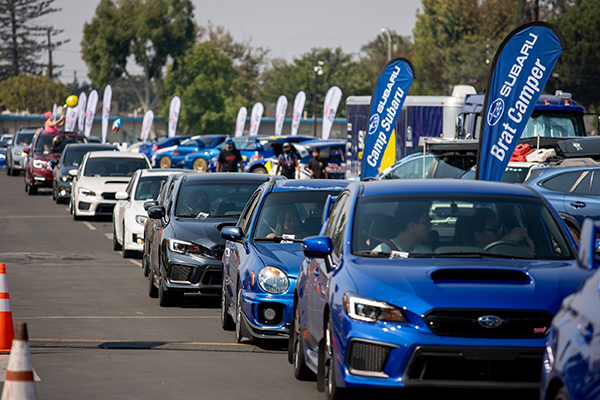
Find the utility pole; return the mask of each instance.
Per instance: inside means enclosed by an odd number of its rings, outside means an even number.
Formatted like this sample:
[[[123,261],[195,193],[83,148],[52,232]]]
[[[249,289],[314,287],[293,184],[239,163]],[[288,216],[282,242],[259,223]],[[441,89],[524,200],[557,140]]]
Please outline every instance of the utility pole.
[[[324,65],[324,61],[316,61],[313,69],[315,74],[314,76],[313,99],[313,135],[316,139],[317,135],[317,96],[318,80],[318,76],[323,74],[323,70],[322,66]]]
[[[52,50],[53,50],[51,42],[51,28],[47,29],[48,49],[48,75],[52,80],[53,78],[53,71],[52,54]]]

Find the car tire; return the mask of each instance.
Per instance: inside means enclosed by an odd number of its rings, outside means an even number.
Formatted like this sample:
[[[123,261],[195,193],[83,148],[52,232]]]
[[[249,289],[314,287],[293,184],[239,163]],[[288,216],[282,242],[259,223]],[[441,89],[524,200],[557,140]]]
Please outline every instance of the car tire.
[[[261,166],[257,166],[250,172],[254,173],[267,174],[268,172],[265,167]]]
[[[554,400],[570,400],[571,398],[567,389],[565,386],[562,386],[558,391],[555,397],[554,396]]]
[[[33,195],[37,195],[38,188],[34,186],[30,185],[28,185],[27,190],[28,195],[32,196]]]
[[[57,202],[58,204],[56,193],[55,187],[53,184],[52,193],[52,197],[53,201]]]
[[[158,298],[159,296],[159,291],[155,284],[154,283],[154,274],[152,270],[150,270],[147,276],[148,276],[148,294],[150,298]]]
[[[184,292],[176,290],[165,290],[164,287],[165,287],[164,280],[161,273],[161,276],[158,290],[159,304],[162,307],[178,307],[182,306],[184,297]]]
[[[148,261],[147,252],[143,252],[142,261],[143,268],[143,272],[145,277],[148,277],[149,273],[149,265]]]
[[[248,338],[249,341],[254,341],[254,338],[250,334],[246,332],[244,325],[242,313],[242,306],[241,302],[242,296],[241,284],[238,282],[238,288],[236,304],[236,325],[235,329],[236,337],[236,343],[241,343],[244,337]]]
[[[304,351],[304,339],[301,330],[301,324],[299,308],[297,305],[294,312],[295,313],[290,330],[290,334],[292,349],[292,362],[296,379],[301,381],[314,380],[315,375],[306,363]]]
[[[131,250],[127,250],[125,246],[125,242],[126,234],[125,226],[123,223],[123,227],[122,246],[122,257],[125,258],[133,258],[137,255],[137,251]]]
[[[172,166],[172,161],[169,157],[165,155],[166,156],[162,156],[159,161],[159,167],[162,168],[171,168]]]
[[[228,311],[229,307],[229,299],[226,291],[225,284],[226,280],[224,275],[222,281],[221,308],[221,313],[220,317],[223,330],[228,331],[234,331],[236,328],[236,324],[234,320],[231,316]]]
[[[19,170],[12,168],[11,171],[12,176],[18,176],[20,174],[20,170]]]
[[[327,400],[342,400],[346,398],[346,392],[344,389],[337,386],[335,374],[335,366],[333,354],[333,340],[331,319],[329,318],[326,325],[325,336],[319,346],[319,364],[318,368],[319,374],[317,387],[320,388],[319,381],[323,383],[322,388],[324,389]]]
[[[116,230],[114,223],[114,219],[113,222],[113,250],[116,251],[120,251],[122,250],[122,246],[119,243],[117,239]]]
[[[192,164],[192,169],[196,171],[206,172],[208,169],[208,165],[207,161],[203,158],[199,158],[195,159]]]
[[[8,163],[6,165],[6,172],[7,176],[13,175],[12,174],[12,169]]]

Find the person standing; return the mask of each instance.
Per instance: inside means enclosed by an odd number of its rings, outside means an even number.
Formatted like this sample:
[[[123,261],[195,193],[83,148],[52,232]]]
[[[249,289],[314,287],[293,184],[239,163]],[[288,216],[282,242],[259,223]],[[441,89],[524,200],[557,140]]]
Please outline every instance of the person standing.
[[[278,163],[275,174],[278,175],[280,170],[282,175],[289,179],[295,179],[296,170],[300,174],[300,167],[296,156],[291,150],[291,144],[287,142],[282,145],[283,152],[278,159]]]
[[[308,165],[308,169],[310,172],[313,179],[329,179],[325,164],[320,158],[320,148],[313,148],[312,152],[313,158],[309,161]]]
[[[241,172],[245,171],[244,170],[243,159],[239,150],[234,147],[234,141],[230,138],[228,136],[225,142],[226,146],[220,153],[217,162],[217,172],[238,172],[238,163]]]

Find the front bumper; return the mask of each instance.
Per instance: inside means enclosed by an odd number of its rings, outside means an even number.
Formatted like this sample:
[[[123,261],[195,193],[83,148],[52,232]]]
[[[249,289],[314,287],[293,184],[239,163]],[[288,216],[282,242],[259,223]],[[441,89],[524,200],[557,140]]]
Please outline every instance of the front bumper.
[[[143,251],[144,249],[144,226],[138,224],[135,220],[131,221],[128,220],[126,226],[125,243],[122,243],[126,250]]]
[[[57,189],[57,193],[59,198],[62,199],[69,199],[71,195],[71,182],[69,181],[65,181],[59,180],[58,182]]]
[[[290,288],[287,293],[277,294],[258,293],[242,289],[242,313],[244,322],[247,329],[254,337],[264,339],[287,339],[289,336],[289,324],[293,318],[293,291],[295,280],[290,277]],[[274,318],[269,318],[268,314],[274,312]]]
[[[30,185],[37,187],[41,187],[52,188],[52,171],[46,168],[33,168],[31,175]]]
[[[493,339],[452,337],[435,335],[425,326],[416,326],[404,323],[363,323],[355,321],[344,315],[343,330],[347,334],[341,335],[334,329],[336,376],[339,385],[349,387],[378,387],[385,388],[420,387],[439,387],[497,389],[539,389],[541,375],[543,351],[545,338],[527,339]]]
[[[112,216],[114,209],[114,207],[117,202],[116,200],[107,200],[97,196],[84,196],[80,195],[77,199],[76,205],[77,209],[77,216]]]
[[[12,164],[13,164],[11,168],[15,170],[24,170],[25,158],[24,156],[13,153],[12,156]]]
[[[193,256],[175,253],[168,251],[169,257],[166,274],[166,287],[168,291],[199,292],[206,294],[220,294],[222,289],[222,266],[219,260],[202,256]]]

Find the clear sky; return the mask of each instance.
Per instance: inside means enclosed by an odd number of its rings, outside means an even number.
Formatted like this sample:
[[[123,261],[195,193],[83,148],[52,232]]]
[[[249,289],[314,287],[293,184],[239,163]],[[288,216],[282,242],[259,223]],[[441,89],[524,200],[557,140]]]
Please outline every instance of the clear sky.
[[[194,14],[196,22],[201,25],[206,25],[210,21],[215,25],[221,25],[230,31],[236,41],[249,43],[254,47],[264,47],[271,50],[270,58],[280,57],[290,61],[315,47],[341,47],[345,53],[356,53],[364,45],[380,34],[382,28],[389,28],[404,36],[411,36],[416,19],[417,11],[421,4],[421,0],[302,0],[298,1],[280,0],[191,0],[195,7]],[[52,25],[65,31],[52,40],[64,40],[70,38],[70,42],[56,49],[53,53],[53,63],[63,64],[61,80],[70,83],[76,70],[79,82],[88,81],[86,65],[81,58],[80,47],[84,22],[90,22],[95,12],[99,0],[55,0],[53,6],[63,10],[40,19],[41,23]],[[42,61],[47,62],[48,54],[44,53]],[[140,69],[132,69],[134,73]]]

